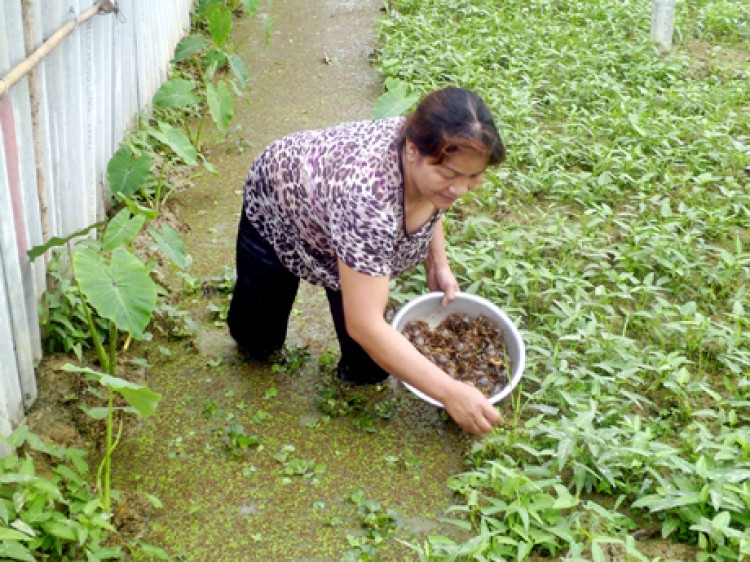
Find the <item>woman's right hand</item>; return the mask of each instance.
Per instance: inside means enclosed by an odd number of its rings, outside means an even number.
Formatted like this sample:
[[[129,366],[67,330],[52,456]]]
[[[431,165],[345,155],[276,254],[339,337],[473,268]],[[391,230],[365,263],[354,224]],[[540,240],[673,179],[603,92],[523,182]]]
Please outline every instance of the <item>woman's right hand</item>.
[[[451,387],[450,392],[443,402],[444,407],[453,420],[465,431],[472,434],[481,434],[486,433],[499,424],[501,420],[499,412],[479,390],[467,384],[454,380],[455,384]]]

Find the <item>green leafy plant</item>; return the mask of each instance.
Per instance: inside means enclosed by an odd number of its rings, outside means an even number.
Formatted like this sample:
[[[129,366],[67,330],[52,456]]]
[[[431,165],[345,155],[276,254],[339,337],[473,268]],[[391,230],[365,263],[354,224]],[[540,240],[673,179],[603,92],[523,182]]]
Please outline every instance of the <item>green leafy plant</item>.
[[[132,383],[117,376],[117,361],[119,334],[124,333],[129,338],[143,338],[157,303],[158,285],[151,279],[149,266],[138,258],[129,248],[145,224],[146,218],[142,215],[132,216],[128,209],[123,209],[109,221],[99,240],[80,240],[75,252],[70,245],[72,240],[85,234],[87,230],[78,232],[66,238],[50,240],[47,244],[30,249],[29,256],[32,260],[54,247],[67,245],[75,283],[102,372],[70,365],[64,367],[66,371],[83,373],[86,377],[97,381],[107,389],[107,408],[89,410],[88,414],[97,419],[106,419],[106,439],[103,458],[98,473],[103,506],[106,510],[110,510],[111,480],[111,457],[119,439],[119,431],[115,434],[114,421],[115,405],[114,396],[121,395],[130,406],[122,410],[146,417],[152,414],[160,397],[145,387]],[[178,263],[184,263],[183,248],[174,237],[174,233],[164,229],[159,236],[157,231],[152,231],[159,249]],[[106,323],[107,341],[103,342],[99,335],[99,323]]]
[[[80,560],[93,560],[123,559],[122,547],[109,545],[108,536],[115,531],[110,520],[111,515],[88,482],[88,465],[84,459],[86,452],[78,449],[62,448],[46,444],[23,424],[2,440],[13,448],[14,453],[0,460],[0,556],[3,560],[72,562]],[[169,559],[163,549],[144,543],[132,545],[131,550],[152,555],[160,559]]]

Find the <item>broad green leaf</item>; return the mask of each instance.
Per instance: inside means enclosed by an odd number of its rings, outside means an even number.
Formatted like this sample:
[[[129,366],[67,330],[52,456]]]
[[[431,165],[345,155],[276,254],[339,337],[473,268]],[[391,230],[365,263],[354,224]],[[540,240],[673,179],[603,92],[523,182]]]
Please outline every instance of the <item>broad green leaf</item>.
[[[162,397],[148,388],[110,375],[104,375],[100,381],[101,384],[119,394],[144,418],[148,418],[153,414]]]
[[[123,146],[113,155],[108,164],[107,169],[107,177],[111,193],[117,195],[128,197],[140,189],[150,174],[152,163],[152,158],[146,154],[136,157],[129,147]]]
[[[134,240],[141,230],[147,218],[141,214],[131,218],[131,212],[127,209],[122,209],[109,222],[102,238],[102,249],[105,251],[110,251],[119,246],[127,246]]]
[[[164,225],[161,232],[149,227],[148,231],[157,243],[159,250],[167,256],[178,268],[186,268],[189,264],[189,260],[187,256],[184,242],[179,232],[168,225]]]
[[[206,10],[206,18],[208,22],[208,26],[209,32],[215,44],[220,47],[224,45],[229,37],[232,23],[232,15],[230,10],[225,6],[218,3],[214,3]]]
[[[160,130],[151,129],[150,134],[173,150],[177,156],[189,165],[194,166],[198,164],[198,154],[195,148],[185,134],[181,131],[165,123],[161,122],[159,124]]]
[[[373,113],[373,119],[380,119],[402,115],[409,111],[416,103],[419,99],[419,93],[409,93],[407,84],[403,82],[398,82],[394,87],[383,94],[376,101]]]
[[[197,83],[191,80],[177,79],[171,79],[162,84],[154,95],[153,100],[154,105],[161,107],[168,107],[183,108],[200,103],[200,97],[194,93]]]
[[[67,372],[74,372],[81,373],[96,380],[104,387],[113,392],[120,394],[139,413],[145,418],[153,414],[161,398],[161,396],[146,387],[121,378],[112,376],[92,369],[71,364],[65,364],[61,369]]]
[[[175,64],[184,61],[193,55],[200,52],[210,45],[210,41],[201,35],[195,34],[185,37],[177,46],[175,52],[175,56],[171,61]]]
[[[137,338],[143,337],[143,333],[150,320],[157,298],[157,288],[145,265],[125,249],[120,247],[113,250],[110,264],[106,264],[102,255],[88,248],[80,248],[74,255],[76,278],[89,303],[101,317],[113,322],[118,329],[125,331]]]
[[[212,118],[220,131],[225,131],[233,117],[234,108],[232,96],[226,81],[222,80],[215,86],[211,82],[207,83],[207,101]]]
[[[244,11],[247,17],[253,17],[257,12],[259,5],[259,0],[242,0],[242,6],[243,4]]]
[[[239,82],[242,88],[246,86],[248,78],[248,71],[246,66],[242,58],[236,54],[231,54],[228,58],[229,65],[232,72],[234,76]]]

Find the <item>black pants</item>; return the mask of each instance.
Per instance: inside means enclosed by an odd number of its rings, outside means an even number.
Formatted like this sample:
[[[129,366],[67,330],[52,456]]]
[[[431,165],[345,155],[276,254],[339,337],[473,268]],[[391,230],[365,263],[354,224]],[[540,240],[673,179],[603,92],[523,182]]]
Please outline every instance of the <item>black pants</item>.
[[[236,249],[237,279],[228,314],[228,322],[230,334],[249,356],[259,359],[266,359],[273,353],[281,349],[286,338],[289,317],[298,290],[300,279],[286,268],[279,260],[272,246],[263,239],[247,218],[243,207],[240,221]],[[342,297],[340,292],[326,288],[329,306],[342,355],[337,370],[338,378],[356,384],[373,384],[383,381],[388,377],[388,373],[375,363],[358,343],[352,339],[346,331]]]

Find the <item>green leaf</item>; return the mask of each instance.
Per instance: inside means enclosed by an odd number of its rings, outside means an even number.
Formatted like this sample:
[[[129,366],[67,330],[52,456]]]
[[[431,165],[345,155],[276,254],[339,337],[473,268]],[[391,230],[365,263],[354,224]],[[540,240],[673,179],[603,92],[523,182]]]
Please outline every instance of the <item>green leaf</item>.
[[[159,124],[160,130],[150,129],[150,134],[173,150],[177,156],[189,165],[194,166],[198,164],[198,154],[195,148],[185,134],[181,131],[165,123],[161,122]]]
[[[232,23],[232,15],[229,9],[219,3],[214,3],[207,9],[206,16],[209,32],[215,44],[220,47],[224,45],[229,37]]]
[[[121,378],[112,376],[86,367],[81,367],[71,364],[65,364],[61,369],[67,372],[74,372],[81,373],[96,380],[104,387],[113,392],[120,394],[142,417],[146,418],[152,415],[161,399],[160,395],[143,386]]]
[[[212,118],[221,132],[225,131],[233,117],[234,108],[232,96],[226,81],[220,80],[216,87],[211,83],[207,83],[207,101]]]
[[[154,105],[161,107],[166,107],[183,108],[200,103],[200,97],[194,93],[197,83],[191,80],[177,79],[170,79],[161,86],[154,95],[153,101]]]
[[[152,164],[152,157],[146,154],[136,157],[129,147],[123,146],[113,155],[108,164],[107,169],[107,177],[111,193],[116,196],[117,195],[128,197],[140,189],[150,173]]]
[[[59,247],[64,245],[71,240],[85,235],[93,229],[95,229],[106,224],[106,221],[100,221],[77,231],[65,237],[53,237],[46,243],[42,245],[38,245],[33,247],[27,251],[27,255],[30,261],[34,260],[45,253],[50,249],[54,247]]]
[[[175,64],[184,61],[193,55],[200,52],[210,45],[210,41],[201,35],[197,34],[186,36],[177,46],[175,52],[175,56],[171,62]]]
[[[146,555],[150,556],[154,556],[161,560],[169,560],[170,558],[166,551],[158,547],[145,543],[139,542],[138,545],[141,551]]]
[[[0,540],[5,541],[11,540],[16,541],[28,541],[33,539],[33,535],[28,534],[17,531],[12,529],[4,528],[0,528]]]
[[[220,49],[212,48],[207,51],[207,52],[204,58],[205,70],[204,75],[208,81],[213,77],[217,70],[223,68],[227,62],[227,56],[226,52]]]
[[[234,76],[239,82],[242,88],[246,86],[248,78],[248,71],[246,66],[244,62],[241,57],[236,54],[231,54],[228,58],[229,65],[232,72]]]
[[[35,562],[34,558],[26,547],[12,540],[6,542],[0,543],[0,557],[7,559],[18,560],[28,562]]]
[[[88,248],[81,248],[74,255],[76,278],[89,303],[101,317],[113,322],[118,329],[126,331],[135,337],[141,338],[155,308],[157,297],[157,289],[145,265],[121,246],[113,251],[110,264],[106,264],[102,255]]]
[[[110,220],[104,233],[102,240],[102,249],[105,251],[110,251],[117,247],[128,245],[134,240],[141,230],[147,218],[141,214],[131,218],[130,209],[123,209]]]
[[[75,529],[70,526],[58,521],[51,521],[43,524],[42,527],[44,531],[52,535],[72,542],[77,540]]]
[[[167,256],[178,268],[186,268],[189,264],[189,260],[186,254],[186,248],[180,233],[175,229],[167,225],[164,225],[161,232],[149,227],[148,231],[157,243],[159,250]]]
[[[376,102],[373,113],[373,119],[381,119],[403,115],[413,107],[419,99],[419,93],[409,93],[407,84],[405,82],[397,81],[390,84],[393,86],[385,93],[380,96]]]

